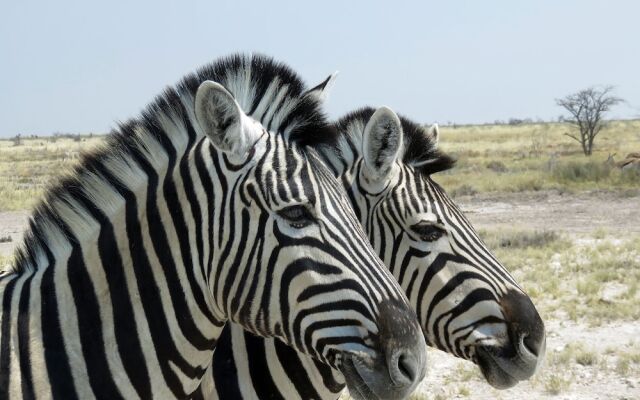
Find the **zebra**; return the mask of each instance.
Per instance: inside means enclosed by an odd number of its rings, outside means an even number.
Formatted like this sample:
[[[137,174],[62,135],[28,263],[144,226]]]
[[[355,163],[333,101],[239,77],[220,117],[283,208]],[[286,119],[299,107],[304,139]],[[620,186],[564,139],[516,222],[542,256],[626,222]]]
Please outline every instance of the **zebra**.
[[[402,286],[416,311],[428,345],[476,363],[489,384],[497,388],[506,388],[531,377],[543,360],[546,344],[544,325],[532,302],[508,272],[490,252],[460,210],[430,175],[453,167],[454,160],[438,148],[439,130],[437,124],[427,129],[385,107],[375,109],[366,107],[342,117],[334,126],[339,136],[337,148],[324,147],[322,155],[347,190],[352,205],[373,246]],[[220,338],[212,366],[195,398],[246,399],[337,399],[350,376],[350,371],[337,371],[287,347],[277,340],[258,338],[235,324],[228,324]],[[350,394],[358,396],[361,391],[350,388]]]
[[[425,342],[416,317],[401,289],[370,245],[340,185],[316,150],[335,140],[317,97],[321,86],[307,90],[301,79],[287,66],[262,55],[234,55],[206,65],[165,90],[138,117],[122,124],[110,134],[104,147],[84,155],[78,167],[51,188],[31,216],[29,226],[12,268],[0,276],[0,399],[35,398],[80,399],[188,398],[197,388],[213,356],[221,330],[228,320],[259,336],[275,337],[293,348],[335,368],[353,373],[347,385],[362,388],[382,399],[405,398],[425,375],[426,355]]]

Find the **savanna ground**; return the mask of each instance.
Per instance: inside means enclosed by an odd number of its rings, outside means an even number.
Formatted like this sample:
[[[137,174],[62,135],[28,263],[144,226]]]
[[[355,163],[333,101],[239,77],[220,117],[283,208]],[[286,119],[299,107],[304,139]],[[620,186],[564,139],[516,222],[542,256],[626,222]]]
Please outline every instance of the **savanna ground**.
[[[413,396],[413,400],[459,398],[482,399],[640,399],[640,171],[622,172],[606,160],[610,154],[618,161],[629,152],[640,152],[640,121],[617,121],[599,135],[592,157],[582,155],[579,145],[563,134],[569,128],[560,124],[497,125],[441,127],[441,147],[459,158],[455,169],[437,175],[435,179],[454,197],[488,245],[532,297],[545,322],[548,336],[546,360],[534,378],[506,391],[494,390],[483,380],[475,366],[435,350],[430,351],[428,376]],[[10,262],[12,250],[19,242],[27,223],[28,211],[39,199],[45,187],[77,161],[77,153],[100,144],[102,137],[24,139],[18,147],[11,140],[0,140],[0,268]]]

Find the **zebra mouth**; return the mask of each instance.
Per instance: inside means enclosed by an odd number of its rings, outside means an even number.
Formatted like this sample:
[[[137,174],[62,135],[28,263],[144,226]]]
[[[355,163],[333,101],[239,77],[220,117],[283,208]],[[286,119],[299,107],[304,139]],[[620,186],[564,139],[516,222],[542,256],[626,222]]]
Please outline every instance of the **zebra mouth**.
[[[478,346],[476,349],[476,362],[481,370],[483,375],[489,384],[498,389],[504,389],[512,387],[521,381],[529,379],[536,371],[545,354],[536,355],[528,349],[523,340],[520,340],[518,344],[515,348],[504,348],[493,346]]]
[[[340,370],[344,376],[351,397],[356,400],[394,400],[406,398],[415,388],[424,375],[423,373],[415,382],[409,383],[395,383],[388,368],[382,357],[363,357],[352,354],[345,354],[340,367]]]
[[[368,385],[359,371],[369,367],[364,367],[364,362],[359,358],[352,355],[346,355],[344,358],[340,369],[344,376],[351,397],[356,400],[379,399],[379,398]]]

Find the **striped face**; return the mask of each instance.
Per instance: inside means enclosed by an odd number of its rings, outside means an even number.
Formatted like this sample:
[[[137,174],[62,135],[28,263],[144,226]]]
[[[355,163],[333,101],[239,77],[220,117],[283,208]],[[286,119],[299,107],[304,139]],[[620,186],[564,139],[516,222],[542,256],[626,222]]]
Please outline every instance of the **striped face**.
[[[341,147],[344,153],[341,159],[335,158],[330,162],[348,188],[351,200],[372,244],[405,291],[417,314],[427,341],[431,345],[479,365],[488,381],[496,387],[507,387],[532,376],[544,352],[545,338],[543,324],[531,301],[523,292],[508,272],[490,252],[457,206],[432,179],[430,174],[447,167],[453,162],[436,149],[437,128],[428,131],[404,119],[400,120],[391,110],[384,108],[374,112],[371,108],[346,116],[336,127],[345,134]]]
[[[426,356],[423,336],[404,294],[372,248],[340,184],[313,149],[302,147],[266,130],[260,123],[244,115],[230,93],[218,84],[204,83],[197,92],[195,113],[212,146],[202,146],[198,153],[213,172],[211,176],[220,177],[219,185],[230,188],[229,195],[211,198],[219,232],[214,232],[212,244],[220,259],[219,265],[210,272],[209,281],[218,313],[259,336],[276,337],[296,349],[346,372],[348,385],[365,389],[381,398],[398,398],[410,393],[424,375]]]

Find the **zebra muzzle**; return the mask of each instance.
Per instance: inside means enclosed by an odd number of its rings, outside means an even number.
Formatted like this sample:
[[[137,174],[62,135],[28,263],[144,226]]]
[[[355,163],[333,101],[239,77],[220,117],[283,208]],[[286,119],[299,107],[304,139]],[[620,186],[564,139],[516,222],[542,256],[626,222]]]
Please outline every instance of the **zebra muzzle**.
[[[378,322],[380,330],[375,341],[378,345],[373,354],[355,353],[344,354],[342,364],[340,368],[344,376],[351,395],[356,399],[402,399],[409,396],[426,374],[426,345],[420,328],[415,317],[415,313],[405,304],[398,302],[386,301],[380,305]]]

